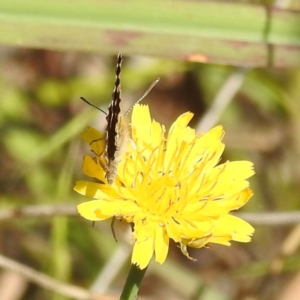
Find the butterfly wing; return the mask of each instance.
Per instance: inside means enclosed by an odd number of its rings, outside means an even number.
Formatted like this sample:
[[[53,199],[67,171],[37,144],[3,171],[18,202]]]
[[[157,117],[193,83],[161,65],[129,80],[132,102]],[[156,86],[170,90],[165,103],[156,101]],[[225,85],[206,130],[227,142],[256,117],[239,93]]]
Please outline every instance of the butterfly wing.
[[[125,119],[122,112],[121,105],[121,82],[120,78],[121,70],[121,66],[123,58],[121,53],[119,53],[117,58],[116,75],[116,79],[114,89],[112,95],[112,101],[109,107],[109,111],[107,116],[106,141],[106,158],[107,162],[106,171],[106,177],[109,184],[113,184],[113,182],[117,173],[117,168],[129,138],[128,124]]]
[[[122,54],[119,53],[117,59],[116,73],[116,77],[115,86],[112,95],[112,101],[108,109],[109,110],[108,114],[106,118],[107,119],[107,123],[106,134],[107,132],[106,141],[106,154],[108,160],[114,160],[117,148],[116,140],[118,133],[118,129],[121,118],[121,83],[120,78],[122,59],[123,61]]]

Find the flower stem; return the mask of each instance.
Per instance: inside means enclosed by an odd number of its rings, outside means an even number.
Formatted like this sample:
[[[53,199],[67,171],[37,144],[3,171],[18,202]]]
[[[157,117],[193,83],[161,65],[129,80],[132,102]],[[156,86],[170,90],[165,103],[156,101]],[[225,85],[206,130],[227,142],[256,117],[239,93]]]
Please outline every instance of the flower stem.
[[[130,271],[127,278],[124,288],[120,297],[120,300],[136,300],[140,285],[144,276],[146,272],[147,268],[142,269],[144,270],[139,269],[136,265],[132,264],[131,267]]]

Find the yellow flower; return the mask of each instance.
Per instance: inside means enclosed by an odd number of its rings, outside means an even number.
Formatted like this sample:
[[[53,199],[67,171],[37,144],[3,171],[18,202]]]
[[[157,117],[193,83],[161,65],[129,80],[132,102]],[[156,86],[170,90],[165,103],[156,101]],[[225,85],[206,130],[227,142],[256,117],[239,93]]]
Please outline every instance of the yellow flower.
[[[78,205],[78,211],[86,219],[96,221],[115,217],[134,224],[132,233],[134,244],[132,263],[137,265],[141,269],[146,268],[154,254],[157,262],[161,263],[165,261],[168,252],[170,239],[178,243],[183,253],[188,257],[187,247],[199,248],[214,243],[229,245],[231,240],[242,242],[249,242],[254,231],[252,225],[228,213],[245,205],[252,195],[247,179],[254,174],[252,163],[247,161],[227,162],[218,165],[225,145],[221,142],[224,133],[221,126],[217,126],[205,134],[201,133],[195,134],[194,130],[187,125],[193,116],[190,112],[182,114],[173,124],[165,138],[165,127],[152,120],[150,114],[148,106],[135,105],[132,113],[131,128],[131,139],[118,167],[118,171],[114,184],[108,185],[105,176],[105,160],[103,156],[105,144],[104,135],[92,128],[88,128],[82,136],[90,145],[96,157],[84,156],[83,169],[87,176],[95,178],[100,182],[78,181],[74,189],[79,193],[95,199]]]

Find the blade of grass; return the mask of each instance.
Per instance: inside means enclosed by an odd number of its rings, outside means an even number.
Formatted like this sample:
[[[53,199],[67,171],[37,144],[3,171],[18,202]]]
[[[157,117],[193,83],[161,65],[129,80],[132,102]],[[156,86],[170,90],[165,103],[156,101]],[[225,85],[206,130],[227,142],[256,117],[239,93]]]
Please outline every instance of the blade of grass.
[[[0,5],[0,30],[5,33],[0,36],[0,44],[58,50],[100,51],[104,53],[109,53],[121,51],[127,54],[137,53],[188,60],[246,66],[267,66],[284,67],[300,65],[300,12],[286,11],[274,8],[268,9],[262,6],[211,1],[187,1],[129,0],[121,2],[116,0],[97,1],[89,0],[78,0],[74,1],[58,0],[43,2],[32,0],[23,1],[19,0],[1,0]]]

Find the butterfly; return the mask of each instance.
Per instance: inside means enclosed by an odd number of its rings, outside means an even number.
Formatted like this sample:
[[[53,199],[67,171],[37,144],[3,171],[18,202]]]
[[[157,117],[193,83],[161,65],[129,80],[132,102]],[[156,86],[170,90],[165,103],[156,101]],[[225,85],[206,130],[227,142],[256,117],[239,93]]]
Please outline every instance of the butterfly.
[[[82,100],[92,106],[106,114],[106,118],[107,122],[106,130],[105,147],[104,155],[106,163],[105,168],[105,176],[108,184],[111,185],[114,183],[115,178],[117,174],[118,166],[122,158],[123,153],[126,151],[126,147],[130,139],[130,129],[129,124],[127,117],[130,112],[133,108],[132,106],[124,115],[122,110],[121,91],[121,68],[123,57],[120,52],[117,56],[117,60],[115,72],[116,77],[111,102],[108,108],[108,113],[88,102],[85,98],[81,97]],[[139,100],[134,103],[136,104],[144,99],[159,80],[158,77],[150,86]],[[96,142],[92,141],[91,143]]]

